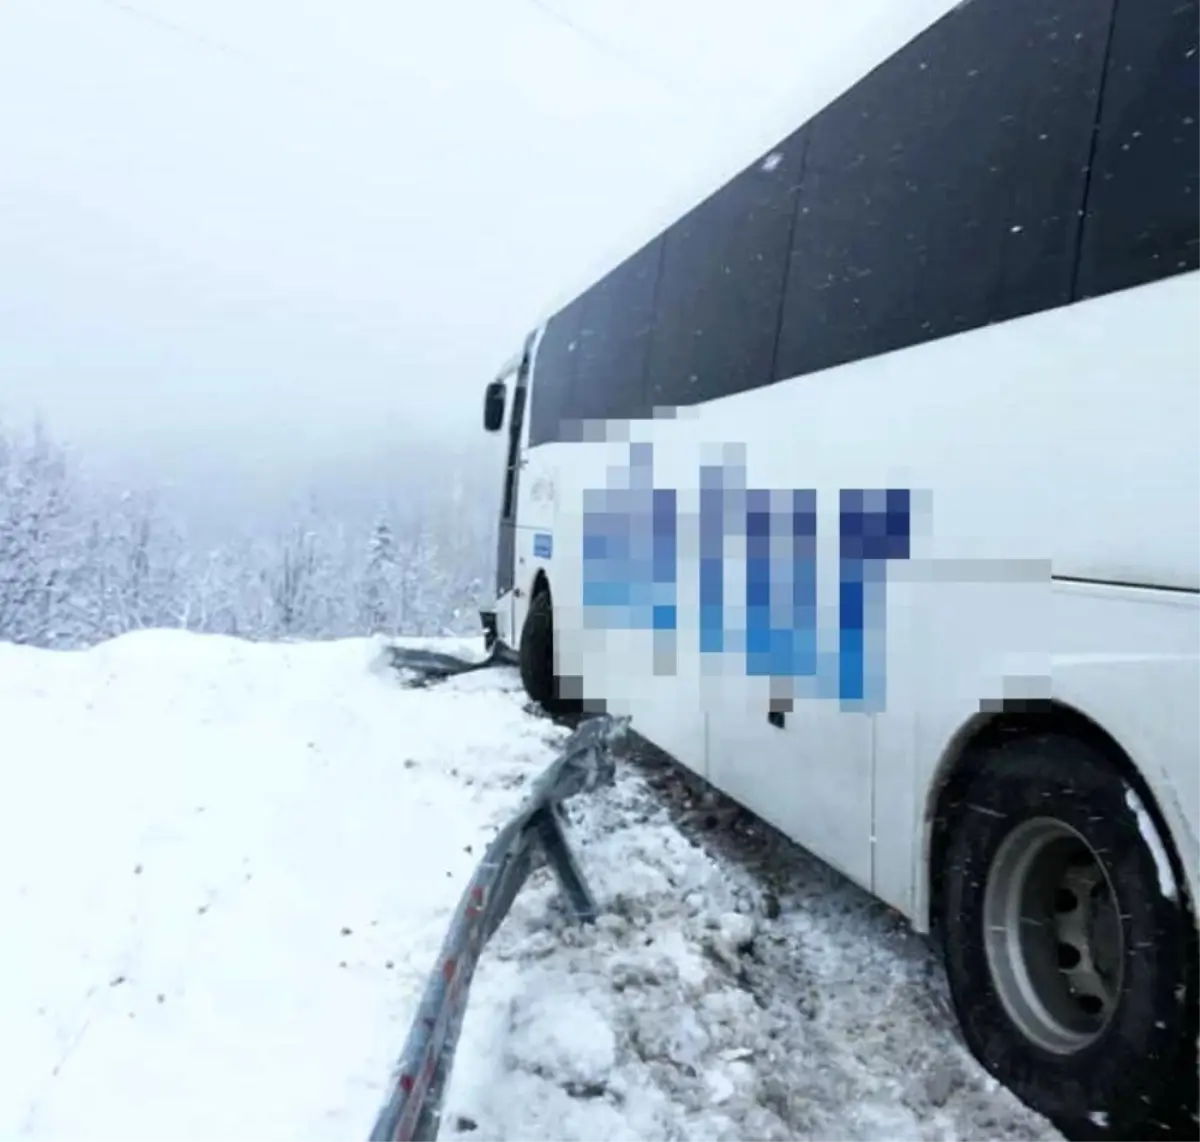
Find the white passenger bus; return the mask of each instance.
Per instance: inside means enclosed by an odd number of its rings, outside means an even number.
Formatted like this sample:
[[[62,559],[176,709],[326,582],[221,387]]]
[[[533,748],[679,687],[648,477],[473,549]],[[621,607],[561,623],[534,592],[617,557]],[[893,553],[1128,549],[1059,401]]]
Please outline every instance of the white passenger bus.
[[[489,636],[518,652],[526,689],[542,705],[629,712],[639,733],[907,916],[918,930],[938,932],[964,1038],[987,1069],[1076,1137],[1195,1136],[1200,782],[1200,329],[1197,0],[946,0],[929,26],[875,30],[871,58],[820,82],[681,209],[659,221],[537,327],[485,395],[485,427],[508,432],[496,603],[483,617]]]

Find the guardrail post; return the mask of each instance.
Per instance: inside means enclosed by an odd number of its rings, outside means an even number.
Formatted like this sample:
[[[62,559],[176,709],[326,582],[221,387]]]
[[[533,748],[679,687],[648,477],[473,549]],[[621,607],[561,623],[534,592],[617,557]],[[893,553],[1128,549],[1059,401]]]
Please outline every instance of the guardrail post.
[[[598,910],[594,897],[580,869],[574,853],[564,835],[559,808],[555,805],[547,805],[534,816],[533,821],[541,848],[577,920],[582,923],[595,922]]]

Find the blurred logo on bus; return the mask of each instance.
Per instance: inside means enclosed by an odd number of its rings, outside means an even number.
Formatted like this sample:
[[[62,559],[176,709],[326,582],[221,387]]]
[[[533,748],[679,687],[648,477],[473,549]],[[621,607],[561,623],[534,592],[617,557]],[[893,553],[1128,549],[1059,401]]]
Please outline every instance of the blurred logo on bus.
[[[653,445],[632,443],[627,466],[610,469],[608,487],[585,489],[583,501],[583,604],[585,625],[592,628],[669,632],[695,639],[700,655],[737,656],[746,675],[786,683],[791,695],[835,699],[851,707],[882,703],[887,565],[911,557],[912,493],[906,488],[852,488],[838,490],[836,635],[831,652],[821,651],[818,587],[818,492],[814,489],[747,488],[744,462],[700,465],[697,508],[682,510],[679,490],[655,487]],[[698,573],[698,606],[681,617],[679,601],[680,563]],[[679,558],[680,523],[690,510],[697,517],[684,533],[698,536],[698,550]],[[741,567],[731,568],[729,552],[736,537]]]

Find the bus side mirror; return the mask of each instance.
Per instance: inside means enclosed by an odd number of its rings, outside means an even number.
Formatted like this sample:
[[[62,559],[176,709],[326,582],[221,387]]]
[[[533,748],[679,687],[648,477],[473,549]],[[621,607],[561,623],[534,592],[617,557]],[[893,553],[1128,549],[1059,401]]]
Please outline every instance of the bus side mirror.
[[[503,381],[496,380],[489,383],[485,391],[484,410],[484,427],[486,432],[496,432],[500,430],[503,424],[506,399],[506,389]]]

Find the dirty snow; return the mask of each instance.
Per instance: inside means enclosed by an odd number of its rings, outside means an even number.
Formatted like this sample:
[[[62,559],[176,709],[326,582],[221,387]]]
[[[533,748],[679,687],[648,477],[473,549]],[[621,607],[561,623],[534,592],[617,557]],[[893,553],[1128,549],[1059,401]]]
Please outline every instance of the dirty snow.
[[[514,671],[483,671],[424,690],[401,689],[374,641],[262,646],[214,636],[142,631],[83,653],[54,653],[0,644],[0,917],[0,1138],[365,1138],[450,914],[481,849],[566,732],[526,712]],[[589,929],[568,922],[547,872],[539,871],[486,952],[471,998],[441,1135],[444,1139],[1049,1138],[1057,1135],[981,1072],[955,1038],[928,947],[899,923],[880,925],[879,907],[813,862],[766,906],[761,876],[686,839],[640,768],[624,764],[616,787],[571,804],[571,835],[605,914]]]
[[[625,765],[608,795],[571,802],[572,836],[604,914],[593,929],[579,929],[567,922],[545,871],[528,887],[490,947],[474,986],[445,1110],[443,1139],[683,1139],[1058,1139],[1053,1126],[1029,1111],[979,1067],[955,1036],[940,976],[927,945],[898,920],[880,928],[881,906],[801,854],[812,875],[771,902],[755,874],[688,841],[641,774]]]

